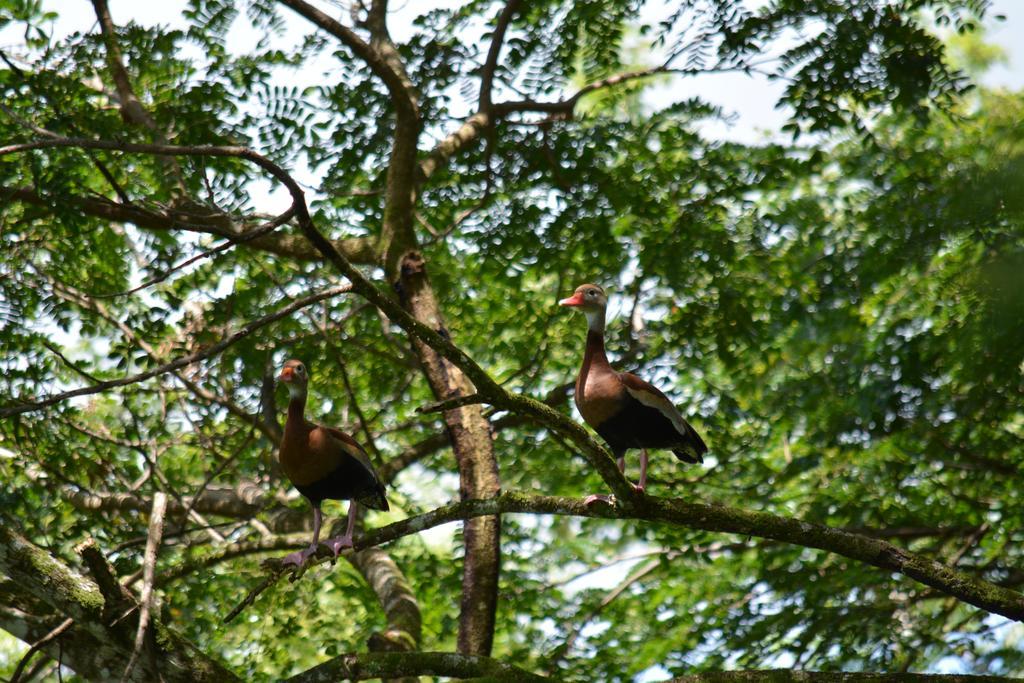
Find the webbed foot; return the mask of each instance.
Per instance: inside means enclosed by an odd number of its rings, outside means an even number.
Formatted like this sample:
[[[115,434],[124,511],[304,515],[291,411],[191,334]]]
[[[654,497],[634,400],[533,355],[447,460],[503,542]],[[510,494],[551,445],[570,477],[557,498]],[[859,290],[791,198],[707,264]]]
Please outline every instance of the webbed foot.
[[[336,560],[342,550],[344,549],[353,547],[353,540],[351,534],[348,534],[323,541],[331,550]]]
[[[281,561],[283,565],[293,565],[300,568],[307,562],[309,558],[315,554],[318,548],[318,544],[313,544],[303,550],[294,552],[284,557]]]

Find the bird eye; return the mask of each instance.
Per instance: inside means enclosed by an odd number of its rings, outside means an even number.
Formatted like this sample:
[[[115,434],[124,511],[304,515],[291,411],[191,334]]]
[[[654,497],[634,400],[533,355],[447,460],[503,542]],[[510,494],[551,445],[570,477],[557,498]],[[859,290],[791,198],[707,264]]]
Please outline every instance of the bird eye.
[[[296,371],[299,375],[304,373],[304,367],[305,366],[300,365],[296,366]]]
[[[588,296],[594,297],[597,295],[597,291],[593,289],[587,291]]]

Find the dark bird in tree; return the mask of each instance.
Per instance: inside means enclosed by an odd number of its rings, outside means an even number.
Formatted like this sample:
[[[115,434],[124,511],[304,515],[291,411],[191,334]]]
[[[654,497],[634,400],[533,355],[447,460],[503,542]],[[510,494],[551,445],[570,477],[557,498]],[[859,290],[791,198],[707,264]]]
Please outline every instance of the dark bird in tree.
[[[297,360],[287,360],[278,378],[288,386],[290,397],[286,422],[279,452],[280,463],[285,474],[298,491],[308,499],[313,507],[314,517],[313,539],[309,548],[287,555],[282,562],[301,566],[317,551],[322,520],[321,504],[323,500],[350,500],[346,533],[342,536],[329,539],[324,542],[337,557],[342,548],[351,547],[357,502],[370,508],[385,511],[389,509],[384,486],[380,481],[365,450],[349,435],[337,429],[309,422],[304,415],[308,384],[308,373],[303,363]]]
[[[604,336],[607,297],[601,288],[592,284],[585,284],[578,287],[571,297],[559,301],[559,305],[580,308],[588,319],[588,331],[583,362],[576,381],[574,401],[585,421],[607,442],[618,462],[619,469],[624,472],[626,450],[633,448],[641,449],[639,483],[633,486],[642,493],[646,487],[649,448],[672,450],[678,459],[690,463],[701,463],[708,448],[695,430],[683,417],[667,396],[656,387],[633,374],[615,371],[608,362],[605,351]],[[592,495],[587,498],[588,504],[598,500],[609,501],[607,496]]]

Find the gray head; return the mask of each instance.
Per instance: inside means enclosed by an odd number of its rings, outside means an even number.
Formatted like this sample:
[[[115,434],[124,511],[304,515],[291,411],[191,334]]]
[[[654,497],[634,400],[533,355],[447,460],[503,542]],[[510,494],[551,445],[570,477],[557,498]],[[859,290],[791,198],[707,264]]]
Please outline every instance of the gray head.
[[[308,385],[308,373],[304,364],[300,360],[290,359],[285,362],[277,379],[288,386],[289,394],[293,396],[305,395]]]
[[[577,308],[583,311],[587,318],[590,330],[603,331],[607,301],[607,297],[603,289],[597,285],[588,283],[578,286],[572,296],[558,301],[559,305]]]

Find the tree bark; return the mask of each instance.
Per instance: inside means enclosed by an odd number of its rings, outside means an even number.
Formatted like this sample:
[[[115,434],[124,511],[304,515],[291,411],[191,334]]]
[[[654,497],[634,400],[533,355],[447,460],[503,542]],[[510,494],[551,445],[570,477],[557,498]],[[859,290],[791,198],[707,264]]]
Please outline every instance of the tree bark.
[[[115,582],[104,590],[103,585],[80,574],[5,525],[0,524],[0,573],[11,579],[0,583],[0,604],[14,606],[0,609],[0,627],[27,642],[36,642],[51,632],[56,625],[70,616],[74,624],[41,648],[45,653],[69,666],[85,678],[93,680],[121,680],[144,682],[162,680],[171,683],[177,682],[234,681],[239,680],[218,662],[202,654],[190,643],[156,620],[151,626],[152,637],[146,640],[153,656],[140,658],[126,676],[125,669],[133,654],[139,615],[138,603]]]
[[[413,213],[416,201],[418,120],[399,111],[386,184],[386,202],[381,243],[386,275],[397,293],[402,306],[412,317],[445,337],[450,338],[415,234]],[[464,654],[489,656],[493,640],[500,568],[500,518],[496,516],[466,521],[464,527],[465,548],[457,651]],[[460,494],[463,499],[489,498],[499,494],[500,484],[490,425],[480,405],[471,405],[444,412],[444,418],[460,475]],[[416,336],[410,338],[433,395],[440,401],[472,393],[476,390],[464,373]]]
[[[360,572],[377,595],[388,621],[386,631],[372,633],[368,642],[369,651],[377,653],[409,653],[419,650],[421,643],[421,616],[418,604],[410,586],[403,573],[386,552],[377,548],[369,548],[350,554],[348,558],[352,565]],[[388,683],[417,683],[419,677],[413,676],[382,678]]]
[[[332,683],[339,680],[357,681],[389,676],[423,675],[491,681],[506,681],[518,683],[537,683],[551,680],[515,666],[480,656],[469,656],[443,652],[417,652],[413,653],[372,653],[368,654],[354,653],[341,655],[288,679],[285,683]]]
[[[419,169],[417,160],[420,123],[417,110],[396,102],[396,124],[386,183],[384,218],[380,248],[388,281],[396,291],[402,306],[412,317],[445,337],[450,338],[415,234],[414,217]],[[493,640],[500,568],[500,518],[496,516],[466,521],[464,528],[465,549],[457,651],[464,654],[489,656]],[[444,418],[460,475],[460,494],[463,499],[484,499],[496,496],[501,488],[490,427],[480,404],[445,411]],[[463,372],[416,336],[410,338],[434,397],[443,400],[474,393],[473,385]],[[374,4],[378,25],[374,27],[373,48],[388,54],[392,47],[383,22],[383,4]],[[411,100],[416,102],[396,51],[389,63],[398,73]]]
[[[489,656],[493,640],[500,570],[500,516],[486,516],[464,522],[464,542],[465,548],[458,642],[458,652],[465,654]],[[491,430],[481,405],[475,404],[445,411],[444,418],[460,475],[460,497],[464,500],[495,497],[501,489]],[[425,262],[417,251],[407,251],[401,259],[397,286],[403,305],[413,317],[448,337],[437,301],[427,275]],[[444,400],[473,393],[476,389],[463,373],[418,338],[413,338],[413,344],[435,397]]]
[[[403,307],[416,321],[447,337],[442,314],[420,253],[413,223],[417,183],[424,177],[417,162],[419,134],[421,130],[418,93],[389,34],[387,24],[387,0],[372,1],[366,23],[372,37],[368,43],[350,29],[303,0],[279,1],[339,40],[355,53],[387,87],[395,111],[396,123],[387,174],[383,225],[379,249],[388,281],[397,291]],[[496,517],[466,523],[462,606],[458,641],[460,653],[484,655],[489,654],[493,637],[500,559],[500,522]],[[496,495],[500,487],[488,422],[479,405],[446,412],[445,419],[460,473],[460,490],[464,498],[488,498]],[[412,341],[432,391],[440,401],[472,391],[472,386],[461,370],[413,335]],[[304,231],[331,262],[330,249],[316,232],[308,215],[298,217]]]

